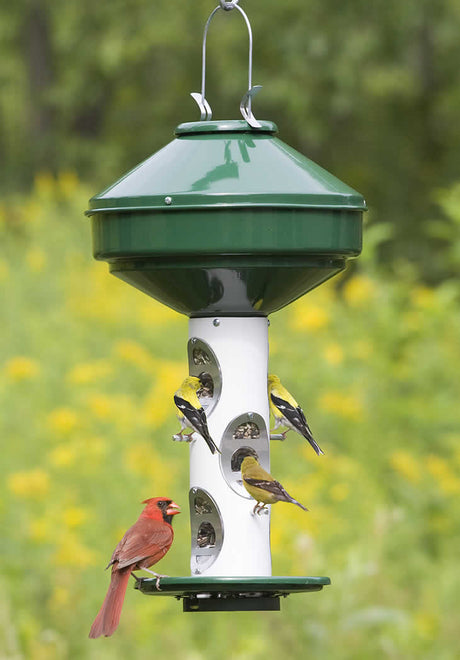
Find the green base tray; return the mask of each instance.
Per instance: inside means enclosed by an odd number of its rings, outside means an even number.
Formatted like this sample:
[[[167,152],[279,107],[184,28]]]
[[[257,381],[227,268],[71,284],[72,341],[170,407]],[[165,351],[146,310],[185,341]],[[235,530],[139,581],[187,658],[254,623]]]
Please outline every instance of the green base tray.
[[[280,596],[285,597],[292,593],[301,593],[321,590],[323,586],[330,585],[330,579],[326,577],[277,577],[167,577],[160,580],[160,590],[156,590],[156,578],[140,578],[136,583],[135,588],[148,595],[163,596],[173,596],[179,599],[183,599],[183,611],[191,612],[200,611],[280,611]]]

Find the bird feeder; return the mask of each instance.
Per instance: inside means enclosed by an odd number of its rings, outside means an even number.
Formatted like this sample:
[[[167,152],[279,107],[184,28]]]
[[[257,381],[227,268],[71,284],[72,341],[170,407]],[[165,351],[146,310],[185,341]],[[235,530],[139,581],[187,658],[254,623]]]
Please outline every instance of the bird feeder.
[[[263,468],[270,470],[270,434],[267,389],[269,313],[279,310],[345,268],[347,259],[358,256],[361,249],[362,215],[366,205],[361,195],[276,137],[278,127],[270,121],[257,121],[251,109],[253,95],[261,88],[252,86],[252,35],[248,18],[236,1],[220,2],[209,18],[204,31],[201,93],[192,94],[201,109],[201,121],[179,124],[173,141],[89,201],[95,259],[107,261],[111,273],[189,318],[188,363],[190,375],[200,376],[205,385],[199,395],[208,420],[209,432],[222,453],[212,455],[202,438],[195,433],[190,443],[191,577],[163,578],[158,592],[154,579],[143,578],[135,584],[143,593],[183,598],[185,611],[254,610],[277,610],[280,596],[303,591],[316,591],[331,582],[328,577],[275,577],[271,576],[270,515],[253,515],[253,501],[242,485],[240,467],[243,455],[256,455]],[[205,93],[206,38],[211,18],[220,10],[237,10],[244,17],[249,33],[249,84],[240,106],[243,120],[214,121]]]

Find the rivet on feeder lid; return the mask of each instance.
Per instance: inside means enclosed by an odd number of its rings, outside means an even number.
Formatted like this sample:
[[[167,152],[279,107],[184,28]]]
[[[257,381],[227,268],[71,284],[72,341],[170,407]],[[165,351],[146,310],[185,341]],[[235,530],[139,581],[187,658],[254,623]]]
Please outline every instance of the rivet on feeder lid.
[[[220,320],[216,318],[216,319],[213,320],[213,324],[216,328],[217,327],[220,325]]]
[[[164,200],[164,201],[166,205],[171,205],[172,203],[172,198],[170,196],[166,196]]]

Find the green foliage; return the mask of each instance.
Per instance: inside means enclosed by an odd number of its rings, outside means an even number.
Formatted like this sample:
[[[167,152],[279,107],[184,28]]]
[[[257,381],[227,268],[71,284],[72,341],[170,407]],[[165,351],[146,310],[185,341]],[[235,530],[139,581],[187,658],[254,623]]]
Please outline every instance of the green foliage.
[[[129,588],[119,630],[112,639],[87,640],[88,629],[101,603],[109,578],[103,569],[117,540],[138,515],[142,498],[168,494],[188,509],[188,447],[169,440],[178,427],[170,396],[186,370],[186,320],[108,274],[106,265],[91,260],[88,221],[81,216],[91,191],[69,174],[37,177],[32,192],[0,208],[3,331],[0,336],[0,381],[2,454],[0,488],[1,562],[0,657],[34,660],[160,658],[195,660],[261,660],[272,657],[297,658],[307,656],[337,660],[364,658],[455,659],[458,654],[458,549],[460,541],[460,447],[458,397],[460,302],[457,281],[430,288],[419,284],[412,269],[399,262],[397,278],[382,275],[368,259],[353,277],[324,285],[271,318],[270,365],[304,406],[311,428],[327,455],[317,458],[303,439],[291,432],[284,443],[272,443],[272,472],[310,512],[279,503],[272,513],[273,572],[277,575],[330,575],[333,585],[316,594],[289,596],[279,613],[182,614],[180,604],[170,598],[147,598]],[[189,526],[186,511],[175,519],[176,541],[160,569],[171,575],[189,575]],[[457,216],[460,208],[453,195],[448,213]],[[374,245],[388,236],[374,233]]]

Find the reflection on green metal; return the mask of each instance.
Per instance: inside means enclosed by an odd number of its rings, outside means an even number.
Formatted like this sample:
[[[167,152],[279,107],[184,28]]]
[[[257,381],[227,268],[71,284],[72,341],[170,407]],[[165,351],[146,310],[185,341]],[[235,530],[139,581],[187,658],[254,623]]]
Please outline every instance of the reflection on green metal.
[[[292,593],[304,593],[320,590],[331,583],[329,577],[303,577],[172,577],[162,578],[159,585],[160,591],[156,587],[156,579],[148,578],[137,579],[135,588],[145,594],[159,596],[173,596],[179,599],[183,599],[183,611],[242,611],[267,610],[276,611],[280,609],[279,600],[281,596],[285,597]]]
[[[358,256],[361,249],[362,215],[366,205],[362,196],[335,177],[275,137],[276,127],[272,122],[261,122],[261,128],[253,129],[244,121],[182,123],[176,130],[176,139],[91,200],[87,214],[92,218],[94,257],[109,262],[112,273],[178,311],[190,316],[268,314],[286,305],[343,269],[348,258]]]
[[[274,130],[250,129],[244,121],[228,122],[200,122],[182,125],[175,130],[178,137],[104,191],[91,199],[88,214],[113,212],[117,210],[166,210],[170,215],[177,209],[237,207],[283,207],[303,209],[331,207],[335,209],[365,210],[365,203],[361,195],[315,163],[273,136]],[[264,122],[273,127],[272,122]]]

